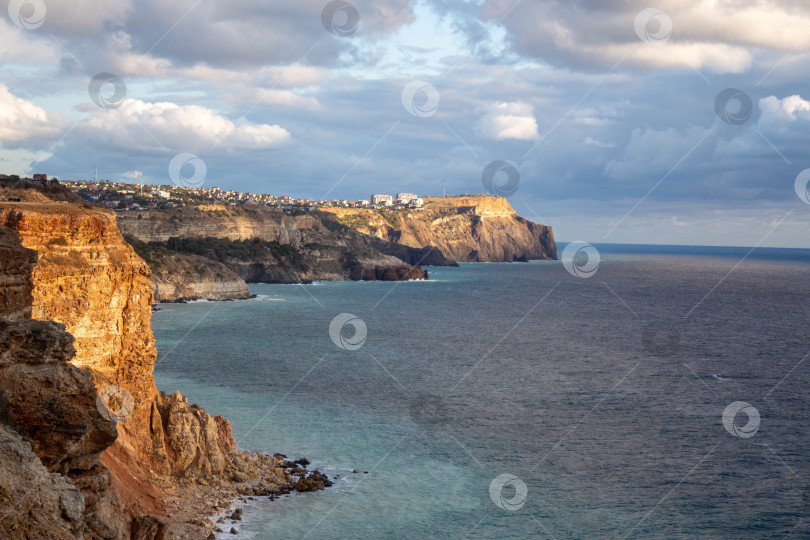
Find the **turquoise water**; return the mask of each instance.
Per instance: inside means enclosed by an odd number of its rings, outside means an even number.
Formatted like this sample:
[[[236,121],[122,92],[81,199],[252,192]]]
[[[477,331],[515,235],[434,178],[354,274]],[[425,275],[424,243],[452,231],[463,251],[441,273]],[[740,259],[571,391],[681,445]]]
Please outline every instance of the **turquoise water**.
[[[470,264],[455,268],[431,268],[431,282],[335,282],[306,285],[251,285],[255,300],[163,306],[152,318],[159,354],[155,375],[160,390],[178,389],[211,413],[227,416],[241,448],[307,458],[338,482],[326,491],[252,502],[239,526],[241,538],[404,538],[767,537],[808,534],[808,426],[807,366],[800,363],[810,348],[810,267],[805,256],[751,258],[741,263],[732,254],[654,254],[605,249],[597,274],[588,279],[573,277],[556,261],[519,264]],[[736,437],[721,423],[725,407],[738,400],[752,404],[761,416],[759,431],[751,438]],[[329,335],[330,322],[341,313],[351,313],[364,322],[368,337],[356,351],[338,348]],[[515,477],[501,489],[493,482],[504,473]],[[355,343],[351,330],[344,326],[344,343]],[[650,327],[661,331],[650,343]]]

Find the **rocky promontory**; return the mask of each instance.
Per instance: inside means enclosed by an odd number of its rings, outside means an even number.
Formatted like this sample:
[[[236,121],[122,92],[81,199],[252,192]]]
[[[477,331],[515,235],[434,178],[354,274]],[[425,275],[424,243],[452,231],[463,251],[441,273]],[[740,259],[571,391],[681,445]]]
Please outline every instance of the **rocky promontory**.
[[[359,208],[324,208],[325,212],[333,213],[339,222],[365,234],[390,242],[414,248],[434,248],[450,259],[459,262],[506,262],[542,259],[556,259],[556,245],[551,227],[537,224],[519,216],[505,198],[487,195],[463,195],[465,196],[424,197],[424,207],[420,209],[404,210],[375,210]]]
[[[152,268],[153,287],[157,301],[172,301],[195,298],[220,299],[247,297],[247,283],[305,283],[316,280],[401,280],[426,278],[421,266],[454,265],[458,262],[506,262],[556,258],[556,246],[551,228],[531,222],[519,216],[504,198],[482,195],[425,198],[425,208],[408,210],[323,207],[312,211],[284,210],[257,205],[206,205],[150,210],[117,212],[118,224],[128,240]]]

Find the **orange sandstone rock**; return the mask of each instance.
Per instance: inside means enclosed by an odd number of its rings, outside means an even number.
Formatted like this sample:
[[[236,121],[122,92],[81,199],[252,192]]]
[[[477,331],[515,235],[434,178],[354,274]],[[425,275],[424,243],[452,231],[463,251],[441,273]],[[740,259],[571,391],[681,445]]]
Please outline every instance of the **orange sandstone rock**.
[[[48,471],[65,473],[75,495],[41,496],[41,520],[14,537],[25,537],[52,526],[52,537],[61,538],[71,534],[110,538],[166,538],[170,530],[182,537],[201,536],[202,518],[222,496],[287,492],[294,487],[293,478],[285,471],[283,458],[238,450],[227,419],[211,416],[176,392],[171,397],[157,392],[152,373],[157,354],[150,325],[152,297],[149,268],[120,236],[113,212],[94,207],[56,202],[0,202],[0,285],[0,316],[9,315],[21,320],[0,319],[0,396],[11,431],[0,420],[0,436],[10,441],[7,450],[26,465],[13,477],[0,482],[0,502],[11,497],[27,477],[45,489],[62,489],[42,475],[38,465],[29,460],[31,449]],[[21,524],[0,514],[0,532],[9,532]],[[58,505],[68,521],[53,515]],[[180,504],[194,494],[195,503]]]
[[[459,262],[507,262],[523,260],[556,258],[556,245],[551,227],[534,223],[519,216],[506,199],[487,195],[471,195],[452,197],[424,197],[425,207],[419,210],[380,211],[358,208],[324,208],[323,211],[335,214],[339,222],[381,239],[415,248],[435,247],[446,257]]]

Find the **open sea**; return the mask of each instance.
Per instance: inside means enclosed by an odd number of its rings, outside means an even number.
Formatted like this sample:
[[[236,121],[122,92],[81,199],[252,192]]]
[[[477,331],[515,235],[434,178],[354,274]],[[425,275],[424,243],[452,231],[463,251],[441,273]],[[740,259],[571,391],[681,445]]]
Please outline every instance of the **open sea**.
[[[151,318],[159,349],[155,373],[159,390],[179,390],[210,413],[228,417],[240,448],[302,458],[338,481],[326,491],[251,501],[237,527],[241,538],[795,538],[810,536],[810,250],[598,245],[600,264],[587,278],[576,277],[560,261],[502,264],[465,264],[458,268],[430,268],[430,282],[322,282],[309,285],[250,285],[256,299],[164,305]]]

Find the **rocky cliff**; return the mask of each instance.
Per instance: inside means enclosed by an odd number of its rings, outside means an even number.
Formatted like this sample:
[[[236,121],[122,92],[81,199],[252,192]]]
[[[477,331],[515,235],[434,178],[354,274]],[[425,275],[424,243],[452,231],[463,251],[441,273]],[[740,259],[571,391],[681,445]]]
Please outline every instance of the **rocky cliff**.
[[[257,205],[226,206],[222,205],[202,205],[168,209],[118,212],[119,225],[123,234],[145,242],[165,242],[174,237],[181,238],[201,238],[208,237],[226,239],[236,241],[256,238],[281,244],[290,244],[297,245],[301,243],[302,232],[318,225],[306,215],[289,215],[280,210]]]
[[[153,294],[156,302],[180,302],[197,299],[220,300],[242,299],[250,296],[248,285],[241,277],[220,262],[199,255],[178,253],[176,252],[152,258],[149,263],[152,273],[152,284]]]
[[[0,227],[0,268],[0,315],[13,319],[30,318],[31,312],[30,298],[33,288],[31,276],[37,261],[37,252],[22,246],[18,234],[14,231],[4,227]]]
[[[100,462],[100,456],[116,439],[116,423],[101,414],[96,405],[97,394],[91,374],[68,363],[73,357],[73,338],[60,323],[27,320],[11,321],[0,317],[0,473],[0,532],[7,538],[120,538],[126,536],[126,519],[122,518],[122,501],[109,490],[109,472]]]
[[[53,320],[63,323],[75,340],[76,354],[72,361],[73,365],[93,371],[98,389],[114,384],[133,395],[135,406],[128,420],[120,426],[120,444],[130,446],[139,453],[151,453],[151,441],[141,436],[149,431],[152,403],[157,395],[152,374],[156,354],[150,323],[152,298],[148,267],[120,237],[113,212],[65,203],[0,203],[0,225],[16,231],[24,247],[38,252],[38,262],[33,271],[32,318],[42,320]]]
[[[116,423],[102,414],[97,406],[97,393],[91,373],[69,364],[75,354],[74,339],[60,323],[30,320],[37,252],[23,247],[19,235],[13,230],[0,226],[0,533],[5,538],[127,538],[127,518],[121,500],[109,490],[109,472],[100,462],[100,454],[117,439]]]
[[[1,449],[11,460],[0,467],[21,466],[0,477],[0,498],[16,501],[19,490],[28,481],[36,483],[38,492],[9,515],[0,516],[0,532],[18,538],[43,537],[38,531],[54,527],[53,537],[68,531],[76,537],[163,538],[171,531],[181,537],[204,537],[214,526],[201,518],[228,503],[223,498],[240,493],[252,495],[323,487],[329,480],[319,474],[295,469],[298,479],[289,473],[294,468],[280,456],[266,456],[237,450],[228,422],[188,403],[184,396],[159,394],[152,375],[156,352],[150,325],[152,297],[149,269],[119,234],[114,213],[96,208],[56,202],[0,202],[0,317],[0,345],[0,437],[9,444]],[[33,512],[42,514],[35,519],[24,517]],[[53,474],[48,481],[41,467]]]
[[[461,262],[506,262],[556,258],[556,248],[552,228],[537,224],[518,216],[506,199],[487,195],[472,195],[451,197],[426,197],[424,208],[416,210],[374,210],[358,208],[327,208],[323,210],[334,214],[339,222],[366,234],[388,241],[415,248],[435,247],[448,258]]]
[[[557,258],[552,228],[534,223],[517,215],[506,199],[483,195],[456,197],[427,198],[424,210],[383,210],[332,208],[297,214],[257,205],[224,206],[216,205],[117,213],[120,229],[152,269],[154,288],[158,301],[198,298],[219,299],[245,297],[247,287],[222,269],[229,270],[244,282],[297,283],[319,280],[397,280],[422,278],[421,265],[453,265],[459,262],[487,261],[492,262]]]
[[[120,228],[129,241],[152,268],[154,287],[158,301],[170,301],[182,298],[200,298],[217,299],[245,297],[247,293],[246,283],[299,283],[320,280],[402,280],[427,278],[418,264],[453,263],[442,258],[440,253],[396,245],[368,236],[336,222],[332,215],[317,212],[289,215],[280,210],[256,205],[232,206],[218,205],[116,213]],[[233,274],[245,283],[234,281]]]

